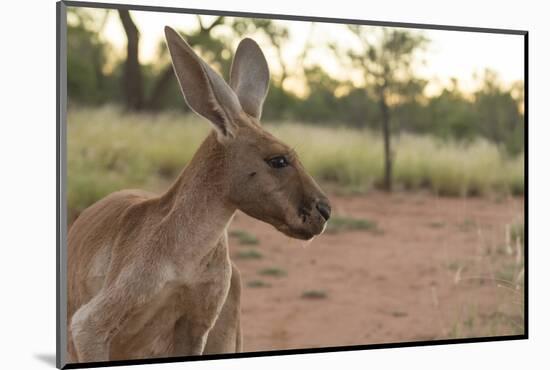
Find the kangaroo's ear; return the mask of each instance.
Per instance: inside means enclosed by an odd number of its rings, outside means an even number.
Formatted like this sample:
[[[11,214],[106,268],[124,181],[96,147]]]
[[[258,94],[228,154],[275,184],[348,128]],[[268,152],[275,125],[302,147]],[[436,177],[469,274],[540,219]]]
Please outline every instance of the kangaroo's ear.
[[[267,62],[260,48],[256,42],[249,38],[245,38],[240,43],[235,54],[231,69],[230,80],[230,85],[236,93],[244,111],[255,118],[260,119],[263,105],[269,86],[269,70]]]
[[[236,133],[235,117],[242,113],[242,109],[238,99],[234,92],[227,84],[220,75],[205,63],[179,35],[176,31],[167,26],[164,30],[173,65],[179,84],[186,102],[195,112],[209,120],[217,131],[219,139],[234,137]]]

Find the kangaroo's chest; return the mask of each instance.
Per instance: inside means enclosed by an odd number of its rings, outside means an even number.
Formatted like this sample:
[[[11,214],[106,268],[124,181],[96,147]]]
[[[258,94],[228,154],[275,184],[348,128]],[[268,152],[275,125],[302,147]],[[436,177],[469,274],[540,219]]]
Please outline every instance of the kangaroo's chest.
[[[192,325],[199,325],[203,327],[209,327],[213,325],[226,298],[230,283],[231,269],[229,258],[221,253],[216,253],[210,256],[205,256],[202,261],[186,266],[167,262],[159,274],[164,281],[160,283],[158,291],[130,313],[129,319],[111,344],[111,359],[160,357],[172,354],[174,347],[174,331],[177,324],[183,320]]]

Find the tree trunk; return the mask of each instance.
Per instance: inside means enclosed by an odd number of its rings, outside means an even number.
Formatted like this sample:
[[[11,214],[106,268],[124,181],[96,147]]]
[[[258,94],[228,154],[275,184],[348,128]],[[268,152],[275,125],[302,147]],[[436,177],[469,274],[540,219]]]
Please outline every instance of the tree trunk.
[[[380,100],[380,104],[382,120],[382,124],[384,144],[384,178],[383,189],[389,192],[392,191],[393,180],[392,173],[392,159],[391,143],[390,139],[391,135],[390,120],[390,115],[389,108],[386,101],[384,94],[381,94]]]
[[[139,32],[128,11],[129,10],[118,10],[119,15],[127,37],[127,55],[124,70],[123,85],[123,89],[125,96],[125,103],[128,110],[142,110],[144,100],[143,93],[143,84],[141,70],[138,57],[139,49]]]

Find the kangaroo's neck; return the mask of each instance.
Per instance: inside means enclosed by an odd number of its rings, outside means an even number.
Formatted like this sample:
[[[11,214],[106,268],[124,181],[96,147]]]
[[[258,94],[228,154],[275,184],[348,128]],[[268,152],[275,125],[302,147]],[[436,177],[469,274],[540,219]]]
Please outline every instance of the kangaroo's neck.
[[[224,148],[217,141],[213,131],[204,141],[189,163],[171,187],[158,199],[165,215],[162,222],[167,232],[171,234],[172,241],[179,247],[192,248],[200,248],[206,253],[208,248],[214,247],[225,232],[236,209],[226,199],[226,176],[224,163],[225,155]]]

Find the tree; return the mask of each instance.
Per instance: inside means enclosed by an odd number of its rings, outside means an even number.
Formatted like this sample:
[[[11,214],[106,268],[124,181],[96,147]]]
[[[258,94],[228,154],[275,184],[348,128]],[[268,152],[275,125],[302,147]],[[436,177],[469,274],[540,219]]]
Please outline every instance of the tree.
[[[103,71],[103,68],[108,58],[109,50],[109,45],[100,38],[100,34],[105,25],[108,14],[108,10],[98,14],[102,19],[94,19],[92,15],[80,8],[68,7],[67,58],[67,73],[68,96],[72,99],[94,104],[99,104],[105,101],[104,91],[106,82],[106,77]]]
[[[209,25],[205,25],[199,14],[196,18],[199,27],[194,31],[186,35],[186,42],[200,53],[202,57],[212,65],[218,65],[222,73],[228,73],[230,66],[232,54],[225,42],[212,36],[212,31],[216,28],[225,24],[226,18],[222,16],[215,18]],[[150,97],[147,101],[146,107],[151,110],[157,110],[161,108],[161,104],[169,89],[170,85],[175,86],[175,77],[172,66],[167,57],[166,66],[161,70],[152,87]],[[159,59],[167,56],[167,49],[164,40],[161,40],[159,48],[160,52]]]
[[[457,79],[451,79],[451,85],[443,89],[440,94],[431,98],[426,107],[429,113],[425,123],[424,131],[430,133],[434,134],[445,139],[451,139],[459,141],[467,142],[472,140],[479,135],[479,125],[476,123],[478,119],[471,100],[467,98],[461,90]]]
[[[521,85],[505,90],[502,86],[497,74],[491,70],[485,70],[481,82],[481,86],[479,90],[475,92],[475,107],[479,118],[479,122],[482,134],[490,140],[506,149],[508,153],[515,155],[523,151],[523,143],[524,121],[520,110],[523,102],[523,90]],[[514,92],[517,96],[517,101],[514,97]]]
[[[254,19],[234,19],[218,16],[207,24],[201,16],[196,16],[198,26],[195,30],[186,33],[185,39],[208,63],[218,69],[221,74],[228,77],[233,55],[232,42],[235,38],[257,32],[264,33],[277,51],[282,70],[281,85],[288,74],[282,58],[282,46],[288,38],[288,29],[275,25],[272,20]],[[127,47],[127,58],[125,62],[124,82],[127,109],[136,110],[142,109],[155,110],[161,109],[165,100],[167,92],[176,87],[174,75],[165,44],[163,39],[159,45],[159,60],[165,60],[165,65],[156,74],[148,89],[144,89],[143,78],[143,72],[138,60],[139,32],[128,11],[118,11],[126,33],[128,42]],[[229,26],[231,31],[230,35],[214,36],[213,31],[222,26]]]
[[[144,86],[143,66],[139,63],[139,45],[140,33],[128,10],[117,10],[127,38],[127,52],[124,64],[123,89],[126,108],[130,110],[140,110],[144,109],[153,110],[159,109],[163,98],[170,85],[175,81],[171,63],[167,63],[158,74],[152,84],[150,94],[146,94]],[[205,59],[214,64],[222,61],[221,69],[228,71],[231,59],[225,51],[228,47],[225,41],[213,37],[211,33],[214,28],[224,24],[225,18],[221,16],[216,18],[209,25],[205,25],[201,17],[197,14],[198,29],[185,37],[187,42],[201,53]],[[162,40],[160,51],[160,59],[166,54],[166,48]]]
[[[334,93],[337,88],[342,85],[342,82],[331,77],[323,68],[318,65],[314,65],[304,69],[304,76],[307,83],[307,88],[309,91],[307,98],[297,106],[297,112],[300,118],[307,121],[320,123],[333,116],[333,112],[337,112],[339,108],[339,103]]]
[[[138,29],[130,15],[128,10],[118,10],[119,16],[126,34],[127,40],[127,54],[124,68],[123,87],[126,107],[131,110],[141,110],[144,104],[143,81],[141,66],[139,62],[139,39],[140,35]]]
[[[360,50],[351,49],[346,51],[346,56],[351,65],[362,72],[364,80],[364,86],[375,98],[379,106],[381,123],[384,142],[384,181],[383,188],[388,191],[392,191],[392,165],[394,156],[391,145],[391,132],[392,110],[394,106],[410,98],[411,94],[418,95],[422,93],[425,82],[414,77],[413,66],[416,59],[417,52],[427,44],[428,39],[421,35],[398,29],[380,28],[378,33],[371,27],[348,25],[349,29],[360,43]]]
[[[277,83],[282,87],[289,74],[287,65],[283,57],[283,48],[289,37],[289,33],[288,29],[275,23],[269,19],[253,18],[255,19],[241,18],[240,19],[236,19],[232,25],[236,35],[240,38],[244,36],[259,32],[263,33],[268,39],[271,44],[274,48],[276,52],[277,61],[281,70]]]

